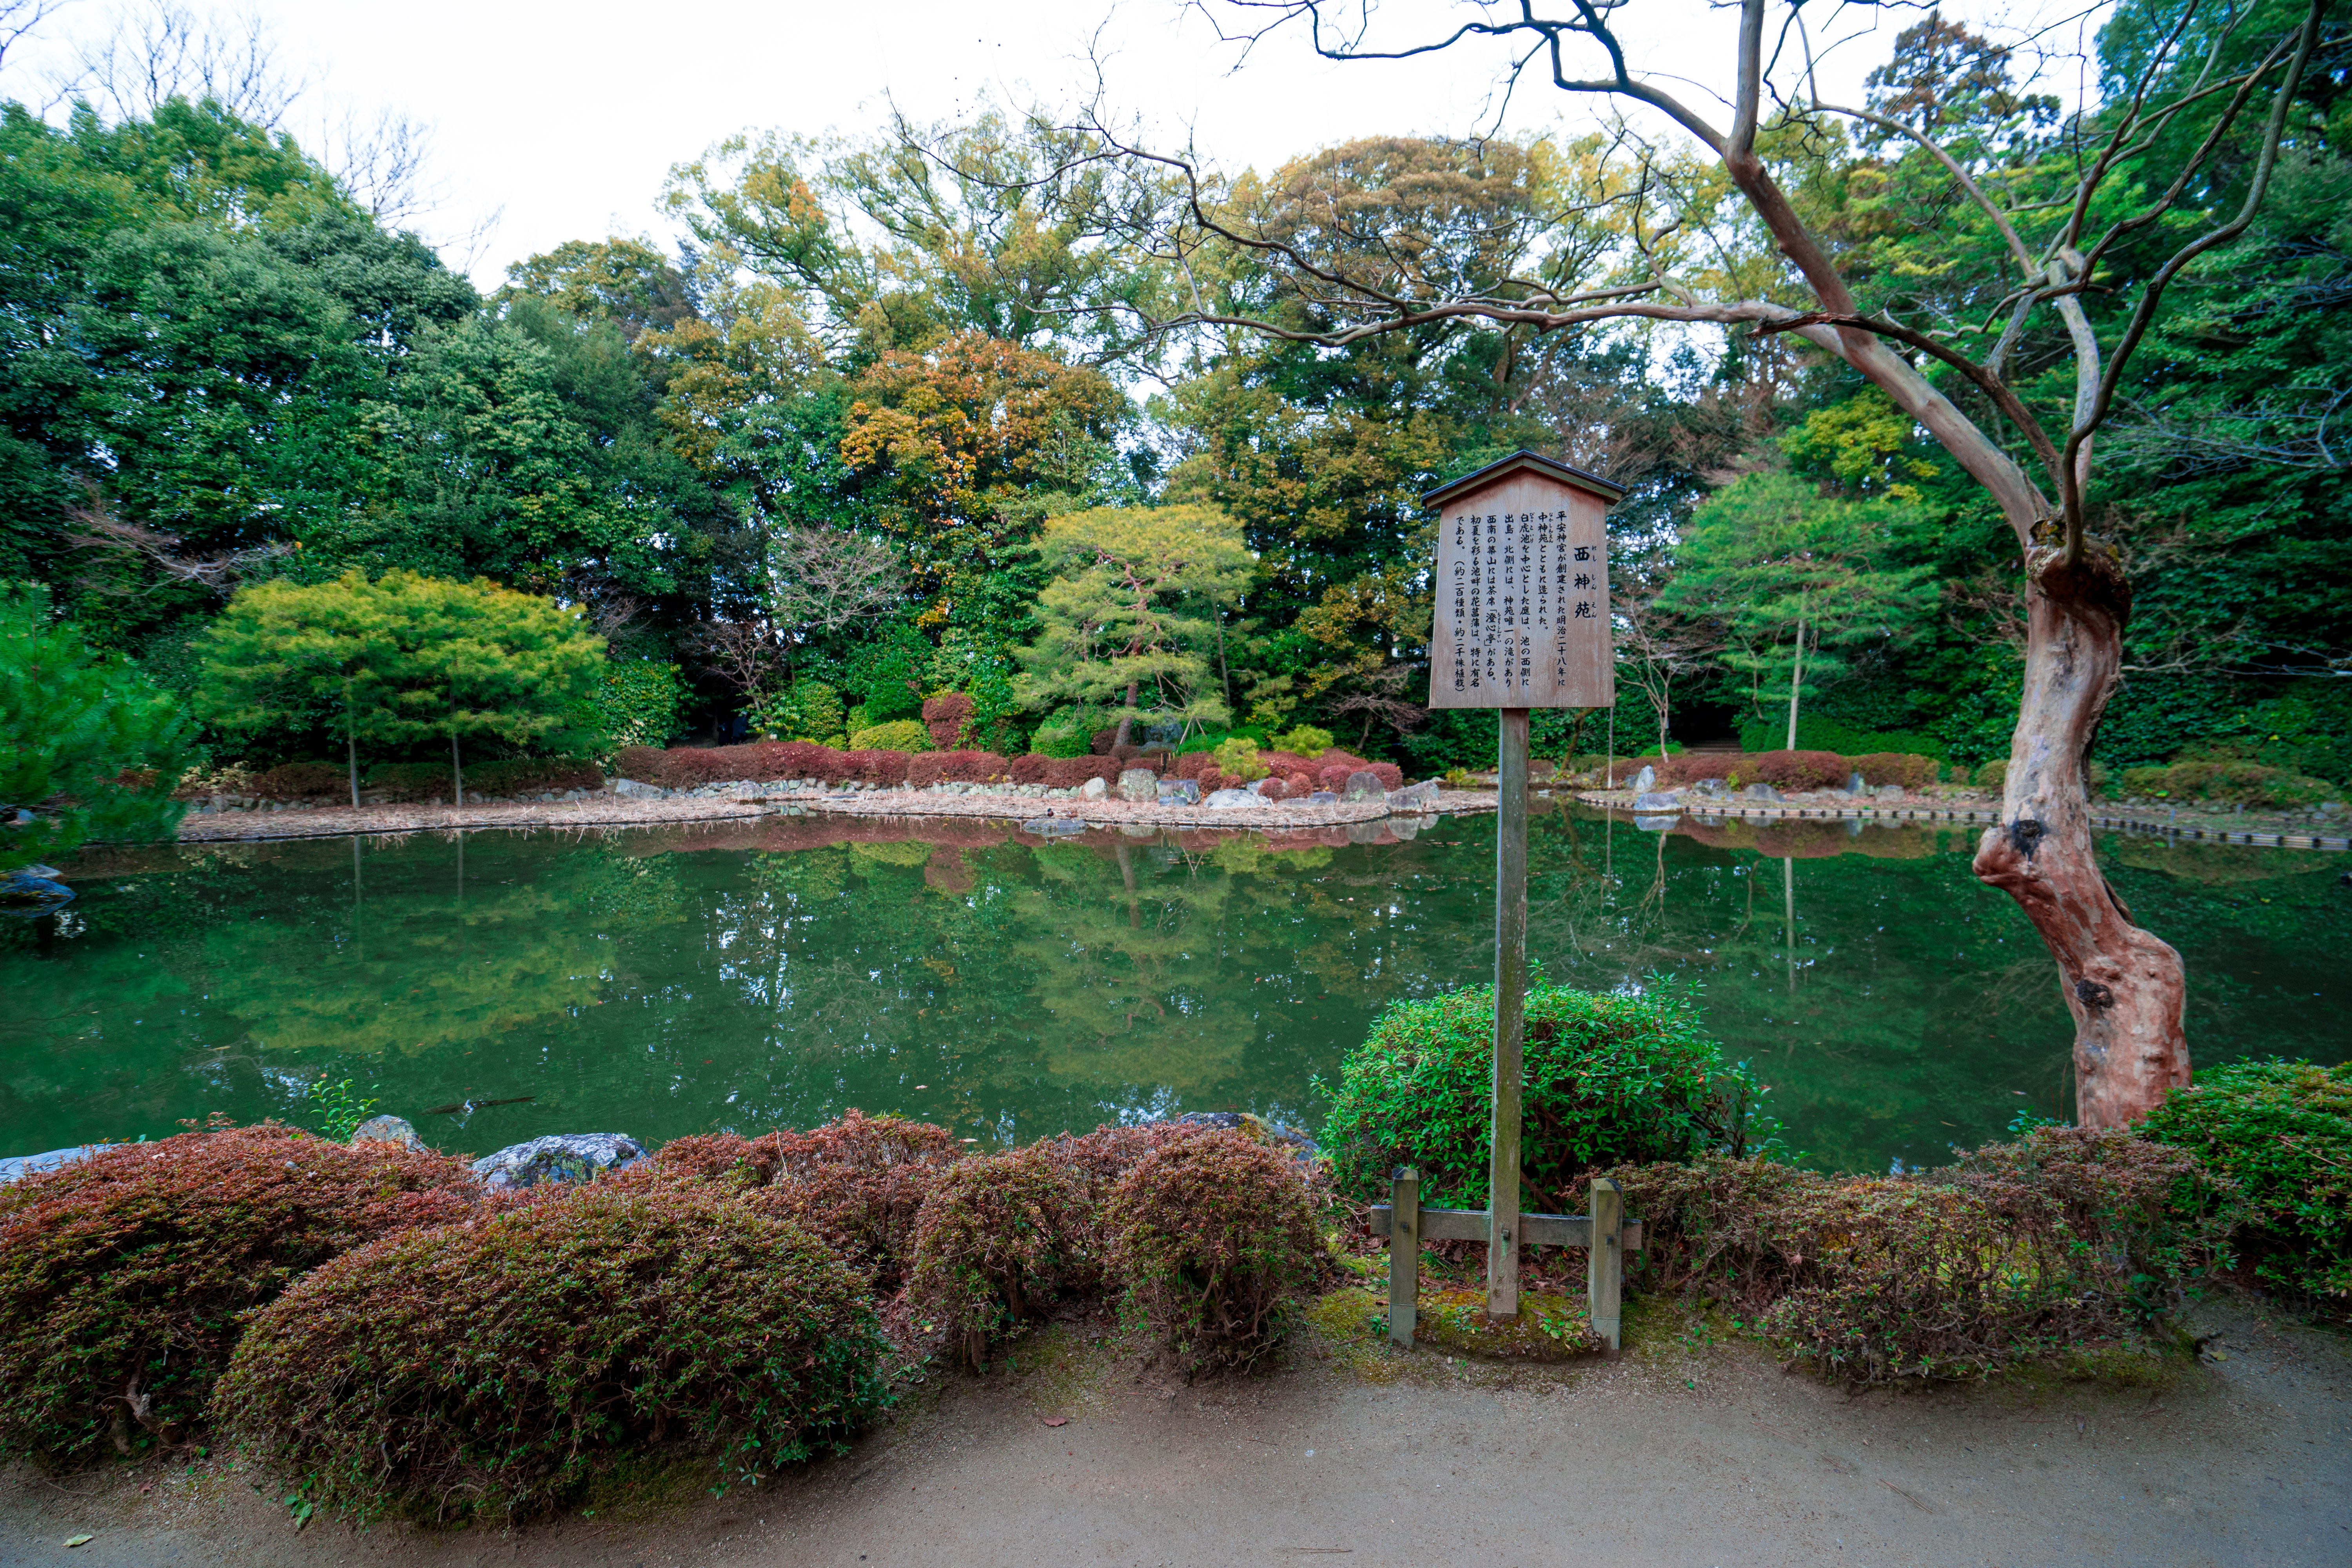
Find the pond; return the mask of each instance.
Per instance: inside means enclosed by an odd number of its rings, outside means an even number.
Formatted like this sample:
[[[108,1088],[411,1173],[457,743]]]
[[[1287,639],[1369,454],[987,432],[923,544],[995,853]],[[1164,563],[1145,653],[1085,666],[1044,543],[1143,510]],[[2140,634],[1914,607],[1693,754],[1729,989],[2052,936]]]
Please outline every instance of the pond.
[[[652,1142],[698,1131],[811,1125],[852,1106],[940,1121],[983,1145],[1191,1110],[1244,1109],[1314,1128],[1327,1081],[1385,1003],[1491,977],[1493,817],[1444,818],[1404,843],[1104,832],[1038,845],[1003,824],[788,818],[585,837],[491,832],[152,849],[92,857],[72,870],[81,897],[59,917],[0,924],[0,1154],[169,1132],[184,1118],[312,1120],[305,1087],[324,1073],[412,1121],[436,1146],[479,1152],[551,1131],[621,1131]],[[1999,1137],[2020,1111],[2063,1116],[2070,1107],[2069,1026],[2048,959],[2016,907],[1969,876],[1973,830],[1812,823],[1651,833],[1546,801],[1531,826],[1531,953],[1559,981],[1601,988],[1668,973],[1696,983],[1710,1030],[1759,1074],[1793,1144],[1822,1168],[1883,1170]],[[2338,1062],[2352,1053],[2352,895],[2340,855],[2114,837],[2102,841],[2109,879],[2140,918],[2187,953],[2191,1043],[2200,1063],[2273,1053]]]

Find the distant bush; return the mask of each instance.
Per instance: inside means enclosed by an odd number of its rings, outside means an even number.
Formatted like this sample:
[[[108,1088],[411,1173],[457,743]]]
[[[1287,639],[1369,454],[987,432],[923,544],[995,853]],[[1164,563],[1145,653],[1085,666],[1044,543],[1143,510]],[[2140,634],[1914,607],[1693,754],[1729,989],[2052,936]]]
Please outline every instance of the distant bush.
[[[1836,752],[1807,751],[1766,752],[1742,760],[1754,769],[1753,778],[1789,790],[1809,790],[1841,787],[1846,783],[1851,772],[1844,758]]]
[[[947,1170],[923,1204],[916,1226],[909,1290],[915,1303],[935,1318],[957,1346],[961,1359],[975,1370],[985,1359],[989,1344],[1025,1320],[1038,1315],[1068,1285],[1099,1274],[1087,1190],[1074,1170],[1053,1157],[1051,1144],[1039,1144],[960,1162]]]
[[[1895,784],[1910,791],[1916,791],[1937,783],[1938,764],[1935,758],[1918,753],[1875,752],[1847,757],[1846,762],[1852,770],[1862,773],[1866,783],[1874,785]]]
[[[968,737],[975,705],[971,696],[955,692],[944,692],[928,700],[922,704],[921,716],[934,747],[944,751],[961,746]]]
[[[598,673],[589,699],[604,744],[598,754],[627,746],[660,746],[681,731],[680,715],[685,691],[677,665],[646,658],[608,659]]]
[[[1298,725],[1286,732],[1273,736],[1269,742],[1270,749],[1291,753],[1305,761],[1312,761],[1334,745],[1334,738],[1329,731],[1310,725]]]
[[[1267,1352],[1287,1327],[1298,1296],[1315,1277],[1320,1247],[1303,1173],[1288,1156],[1236,1133],[1223,1132],[1172,1142],[1145,1156],[1117,1184],[1103,1213],[1114,1267],[1129,1310],[1150,1324],[1162,1348],[1192,1371],[1248,1367]]]
[[[2192,1152],[2206,1168],[2237,1184],[2246,1206],[2232,1245],[2263,1282],[2304,1296],[2325,1298],[2338,1315],[2352,1306],[2352,1063],[2326,1068],[2307,1062],[2273,1059],[2205,1068],[2189,1088],[2175,1089],[2144,1123],[2146,1136]]]
[[[1176,758],[1173,777],[1198,780],[1215,767],[1213,755],[1207,751],[1181,752]]]
[[[346,794],[350,786],[347,769],[328,763],[304,762],[285,763],[265,770],[255,781],[256,793],[269,799],[286,800]]]
[[[510,759],[467,765],[463,773],[467,793],[506,795],[579,789],[601,790],[604,775],[593,763],[575,759]],[[451,770],[443,763],[378,763],[365,773],[364,787],[400,800],[419,800],[435,796],[448,797],[453,787]]]
[[[2126,795],[2188,800],[2219,800],[2276,807],[2313,805],[2339,794],[2329,782],[2250,762],[2228,760],[2181,761],[2167,766],[2127,768],[2120,775]]]
[[[931,750],[930,733],[919,720],[906,719],[888,721],[853,731],[849,734],[849,749],[856,751],[890,751],[915,752]]]
[[[1269,769],[1259,760],[1257,742],[1244,737],[1234,737],[1219,744],[1212,753],[1213,766],[1217,772],[1246,784],[1267,775]]]
[[[2001,795],[2005,788],[2007,759],[1996,758],[1979,763],[1969,775],[1969,787],[1996,795]]]
[[[125,1146],[0,1187],[0,1455],[42,1455],[53,1462],[86,1461],[105,1446],[122,1453],[184,1438],[202,1423],[208,1397],[241,1332],[239,1313],[273,1299],[306,1271],[344,1250],[405,1226],[444,1223],[467,1214],[477,1189],[463,1163],[378,1142],[348,1148],[268,1122]]]
[[[1695,1005],[1686,994],[1663,985],[1633,994],[1580,992],[1538,980],[1528,989],[1525,1005],[1522,1177],[1538,1212],[1581,1212],[1581,1177],[1603,1164],[1691,1158],[1712,1148],[1742,1149],[1750,1135],[1748,1081],[1700,1032]],[[1391,1005],[1365,1041],[1343,1060],[1323,1137],[1341,1194],[1368,1201],[1386,1192],[1393,1167],[1410,1163],[1421,1171],[1423,1201],[1435,1206],[1481,1207],[1487,1182],[1494,1018],[1491,985]]]
[[[1039,754],[1055,758],[1082,757],[1091,754],[1090,736],[1081,717],[1073,713],[1055,716],[1038,728],[1031,738],[1031,750]]]
[[[2075,1342],[2128,1334],[2170,1303],[2174,1282],[2211,1258],[2225,1223],[2218,1207],[2183,1224],[2174,1208],[2179,1192],[2198,1180],[2196,1160],[2122,1131],[2052,1128],[1968,1155],[1953,1169],[1887,1178],[1827,1177],[1771,1162],[1717,1157],[1616,1170],[1629,1212],[1643,1218],[1645,1247],[1637,1279],[1706,1297],[1738,1313],[1782,1352],[1855,1383],[1978,1376],[2047,1354]]]
[[[473,1225],[410,1231],[334,1259],[254,1317],[217,1394],[224,1423],[320,1487],[325,1500],[365,1517],[394,1509],[439,1520],[511,1519],[559,1504],[614,1458],[637,1451],[677,1448],[717,1456],[751,1481],[822,1451],[844,1452],[849,1436],[888,1403],[881,1339],[860,1278],[802,1227],[695,1183],[629,1189],[596,1184]]]

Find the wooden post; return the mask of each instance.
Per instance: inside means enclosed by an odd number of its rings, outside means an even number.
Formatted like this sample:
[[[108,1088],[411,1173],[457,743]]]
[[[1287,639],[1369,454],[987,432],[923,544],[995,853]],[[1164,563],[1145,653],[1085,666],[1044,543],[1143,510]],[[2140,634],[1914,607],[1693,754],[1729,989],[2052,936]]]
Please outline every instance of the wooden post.
[[[1612,1352],[1622,1349],[1622,1310],[1623,1199],[1620,1184],[1612,1179],[1595,1178],[1591,1182],[1589,1213],[1591,1229],[1588,1258],[1588,1310],[1590,1324]]]
[[[1389,1258],[1389,1331],[1391,1342],[1402,1348],[1412,1349],[1416,1323],[1418,1267],[1421,1246],[1417,1172],[1411,1166],[1400,1166],[1393,1172]]]
[[[1530,712],[1519,707],[1499,710],[1498,816],[1496,877],[1495,1026],[1487,1268],[1487,1313],[1492,1317],[1517,1317],[1518,1310],[1518,1263],[1522,1115],[1521,1089],[1527,918],[1527,828]]]

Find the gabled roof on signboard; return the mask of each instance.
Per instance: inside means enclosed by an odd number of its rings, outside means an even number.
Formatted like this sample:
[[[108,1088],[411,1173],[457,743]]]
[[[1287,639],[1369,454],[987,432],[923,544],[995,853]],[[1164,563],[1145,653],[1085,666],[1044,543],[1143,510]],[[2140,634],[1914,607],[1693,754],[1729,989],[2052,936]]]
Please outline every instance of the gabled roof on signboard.
[[[1527,449],[1523,449],[1422,495],[1423,506],[1436,508],[1474,490],[1484,489],[1523,469],[1596,495],[1612,505],[1625,494],[1624,487]]]

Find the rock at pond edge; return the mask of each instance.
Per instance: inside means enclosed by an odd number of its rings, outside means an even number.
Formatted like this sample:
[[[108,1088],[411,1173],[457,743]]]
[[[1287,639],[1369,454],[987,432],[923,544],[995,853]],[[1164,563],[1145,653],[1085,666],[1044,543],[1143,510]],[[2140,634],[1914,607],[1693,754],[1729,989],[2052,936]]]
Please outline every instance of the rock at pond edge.
[[[411,1123],[401,1118],[388,1114],[373,1117],[359,1124],[352,1132],[349,1142],[354,1145],[363,1142],[383,1142],[422,1152],[425,1147]]]
[[[473,1171],[492,1190],[530,1187],[544,1181],[583,1183],[609,1171],[627,1168],[647,1157],[644,1147],[628,1135],[606,1133],[550,1135],[502,1149],[474,1163]]]

